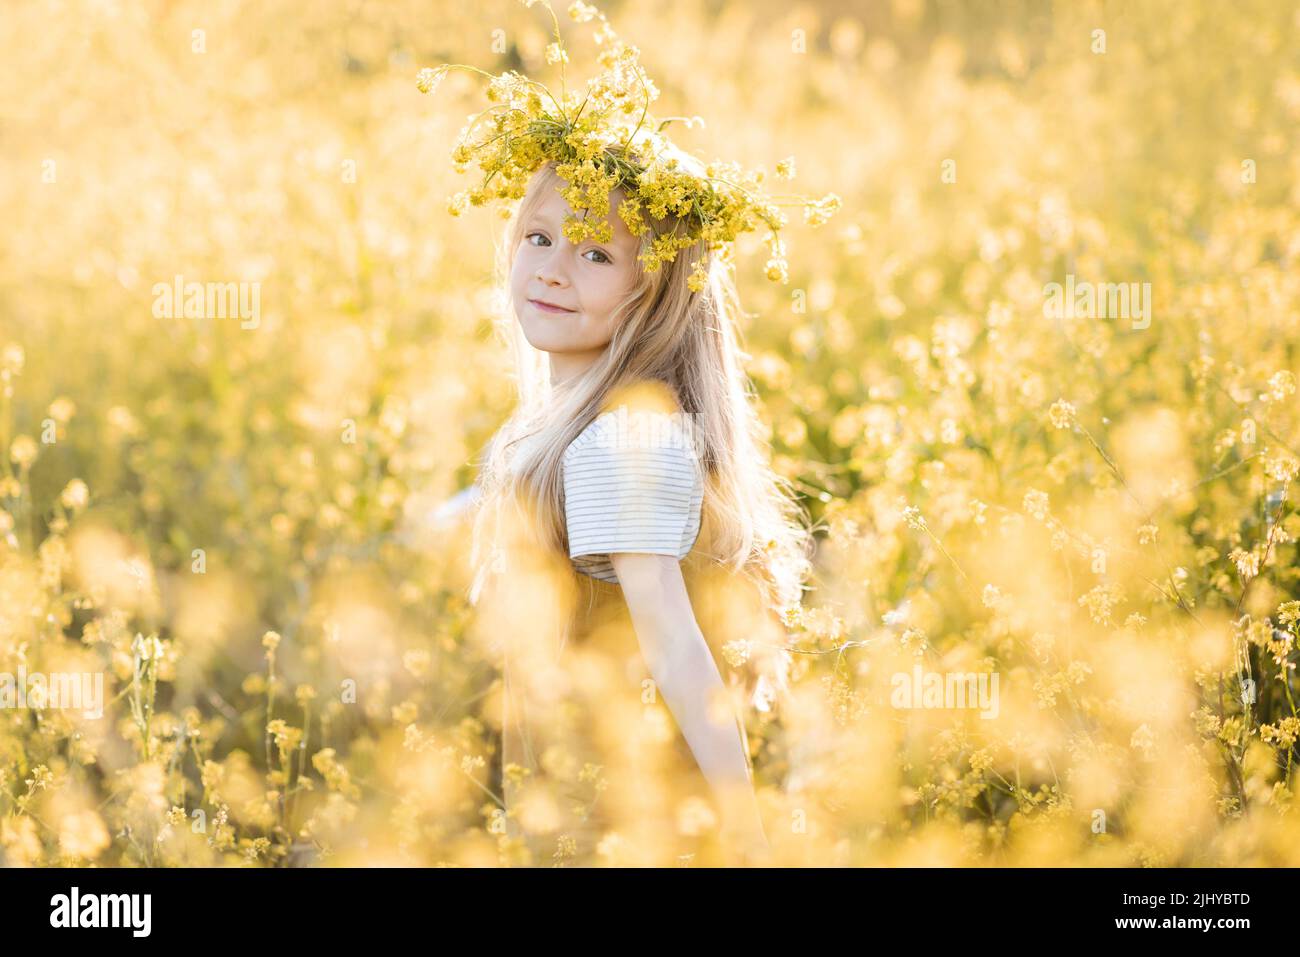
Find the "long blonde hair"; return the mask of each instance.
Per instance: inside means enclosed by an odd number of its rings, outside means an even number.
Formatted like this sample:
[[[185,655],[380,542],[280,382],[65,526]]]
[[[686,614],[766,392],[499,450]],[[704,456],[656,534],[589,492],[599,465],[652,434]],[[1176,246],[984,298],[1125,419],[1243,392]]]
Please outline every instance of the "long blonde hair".
[[[805,512],[787,481],[770,469],[767,443],[742,360],[748,359],[736,320],[741,310],[730,263],[710,254],[703,242],[679,251],[674,261],[651,273],[639,268],[632,289],[616,308],[613,337],[603,355],[584,373],[553,387],[546,355],[525,340],[508,297],[509,279],[527,221],[548,190],[564,186],[551,163],[535,174],[497,253],[498,289],[506,292],[497,311],[495,328],[516,358],[517,409],[488,445],[480,475],[480,502],[474,526],[475,596],[491,566],[489,517],[502,500],[529,502],[538,545],[568,557],[561,458],[570,444],[618,392],[642,382],[662,383],[683,412],[691,415],[706,480],[701,522],[711,528],[708,557],[750,578],[770,609],[779,613],[800,603],[810,569],[812,541]],[[650,219],[652,230],[642,235],[642,250],[677,224],[671,219]],[[707,284],[697,293],[686,284],[697,259],[707,262]],[[685,153],[678,161],[699,162]]]

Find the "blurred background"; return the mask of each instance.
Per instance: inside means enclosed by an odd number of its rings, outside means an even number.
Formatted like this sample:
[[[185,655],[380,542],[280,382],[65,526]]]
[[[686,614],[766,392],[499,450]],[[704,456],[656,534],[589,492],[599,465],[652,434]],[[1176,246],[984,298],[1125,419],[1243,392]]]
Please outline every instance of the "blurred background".
[[[761,803],[779,861],[796,864],[1296,865],[1296,598],[1297,346],[1300,342],[1300,12],[1289,2],[682,2],[600,5],[662,91],[655,113],[704,116],[706,126],[673,133],[686,149],[768,169],[793,153],[801,193],[838,192],[845,206],[822,230],[790,225],[790,284],[765,280],[760,236],[738,247],[748,361],[777,459],[818,523],[817,581],[790,632],[798,652],[792,701],[751,727]],[[528,864],[500,831],[497,671],[466,604],[468,529],[440,519],[437,506],[473,480],[475,455],[512,408],[509,357],[491,335],[493,247],[506,223],[488,209],[449,217],[445,199],[477,179],[455,174],[448,153],[467,116],[483,108],[482,83],[453,72],[431,98],[416,91],[416,71],[448,61],[557,81],[544,9],[511,2],[12,2],[6,6],[0,97],[0,376],[0,534],[0,671],[105,673],[105,717],[10,706],[0,709],[0,855],[7,864]],[[999,675],[999,713],[897,706],[890,677],[913,670]],[[1049,308],[1049,284],[1122,283],[1149,290],[1148,313]],[[257,295],[255,313],[195,319],[161,290],[179,283],[232,283]],[[558,4],[574,84],[595,62],[590,34]]]

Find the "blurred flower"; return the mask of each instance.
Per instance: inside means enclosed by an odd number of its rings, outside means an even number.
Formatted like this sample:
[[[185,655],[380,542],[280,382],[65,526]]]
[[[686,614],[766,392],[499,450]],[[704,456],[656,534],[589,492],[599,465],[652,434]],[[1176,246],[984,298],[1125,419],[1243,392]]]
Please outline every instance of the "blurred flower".
[[[22,346],[16,343],[7,343],[0,355],[0,371],[7,376],[15,376],[21,374],[24,366],[25,356]]]
[[[1049,410],[1049,417],[1052,425],[1058,429],[1067,429],[1074,423],[1076,415],[1075,405],[1063,400],[1057,400]]]
[[[423,677],[428,671],[432,659],[430,652],[426,649],[417,649],[406,652],[403,656],[403,664],[407,671],[417,678]]]
[[[422,68],[417,75],[417,86],[420,92],[427,94],[433,93],[441,82],[447,71],[445,67],[436,68]]]
[[[92,809],[64,816],[59,823],[59,844],[62,852],[72,858],[94,860],[110,845],[110,837],[100,816]]]
[[[894,609],[885,613],[882,617],[882,622],[887,625],[893,626],[905,623],[911,610],[911,604],[909,600],[904,600]]]
[[[65,487],[60,496],[61,503],[68,509],[75,510],[83,508],[88,504],[89,492],[85,482],[80,479],[72,479]]]
[[[1296,382],[1294,374],[1286,370],[1275,373],[1268,381],[1268,397],[1275,401],[1281,401],[1296,393]]]
[[[1049,498],[1047,493],[1035,489],[1031,489],[1025,493],[1023,501],[1023,509],[1036,519],[1042,521],[1048,517]]]
[[[907,506],[903,508],[902,514],[909,528],[916,530],[924,530],[927,528],[926,521],[919,508],[912,506]]]
[[[76,407],[74,402],[66,396],[60,396],[53,401],[49,407],[49,413],[51,417],[61,424],[67,424],[76,412]]]
[[[735,668],[739,668],[750,658],[751,644],[748,640],[738,639],[722,645],[723,654],[729,665]]]
[[[28,435],[19,435],[12,442],[10,448],[10,459],[21,468],[29,468],[38,456],[38,444]]]

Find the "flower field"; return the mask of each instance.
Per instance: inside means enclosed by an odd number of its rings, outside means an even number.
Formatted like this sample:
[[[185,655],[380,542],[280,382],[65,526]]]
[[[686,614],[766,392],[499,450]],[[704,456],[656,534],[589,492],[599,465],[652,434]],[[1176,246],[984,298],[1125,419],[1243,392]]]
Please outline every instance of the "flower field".
[[[787,282],[769,281],[761,236],[737,242],[747,361],[778,469],[800,492],[817,532],[816,574],[803,605],[787,609],[790,694],[745,716],[761,807],[777,864],[861,865],[1298,866],[1300,538],[1300,13],[1287,2],[1151,0],[1133,3],[669,2],[601,6],[659,84],[662,111],[705,118],[673,133],[683,147],[769,170],[793,155],[796,189],[844,203],[826,226],[790,223]],[[537,555],[506,601],[469,604],[470,527],[441,506],[473,480],[475,458],[512,408],[511,358],[492,334],[494,249],[506,225],[494,209],[448,210],[448,198],[472,184],[448,159],[478,86],[453,72],[427,97],[416,86],[420,69],[447,61],[549,77],[550,20],[522,4],[339,0],[319,4],[21,0],[6,12],[0,326],[0,861],[15,866],[556,866],[641,864],[659,836],[629,817],[587,858],[551,829],[543,796],[519,821],[535,838],[519,842],[504,826],[497,635],[553,623],[564,611],[563,565]],[[595,766],[567,769],[559,753],[553,767],[609,802],[620,790]],[[711,827],[709,807],[684,795],[671,826],[688,836]],[[593,45],[557,4],[578,80]],[[737,639],[724,665],[742,674],[758,647]]]

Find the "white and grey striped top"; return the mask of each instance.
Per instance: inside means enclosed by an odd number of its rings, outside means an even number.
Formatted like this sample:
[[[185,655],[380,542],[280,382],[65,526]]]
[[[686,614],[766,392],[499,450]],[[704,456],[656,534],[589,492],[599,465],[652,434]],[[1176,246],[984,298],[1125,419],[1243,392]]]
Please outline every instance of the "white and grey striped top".
[[[628,417],[608,412],[601,414],[574,439],[563,456],[563,477],[570,558],[576,570],[607,583],[619,583],[609,556],[613,552],[636,552],[686,557],[698,539],[704,486],[702,467],[683,414],[641,412],[634,415],[653,417],[654,429],[636,431],[625,428]]]

